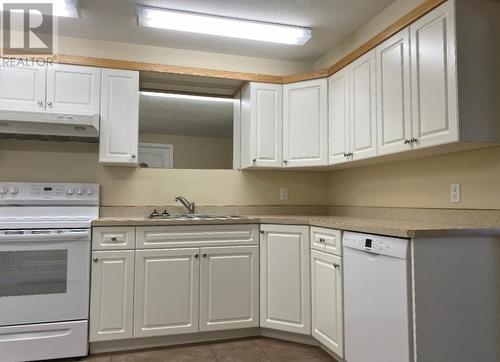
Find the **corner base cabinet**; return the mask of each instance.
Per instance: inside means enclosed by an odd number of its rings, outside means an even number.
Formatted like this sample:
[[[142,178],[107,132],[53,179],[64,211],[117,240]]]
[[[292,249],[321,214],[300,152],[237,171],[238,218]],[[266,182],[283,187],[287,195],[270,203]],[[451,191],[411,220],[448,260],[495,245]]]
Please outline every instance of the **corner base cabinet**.
[[[310,283],[309,226],[275,225],[261,225],[260,254],[260,292],[261,310],[260,322],[261,327],[309,335],[311,334]]]

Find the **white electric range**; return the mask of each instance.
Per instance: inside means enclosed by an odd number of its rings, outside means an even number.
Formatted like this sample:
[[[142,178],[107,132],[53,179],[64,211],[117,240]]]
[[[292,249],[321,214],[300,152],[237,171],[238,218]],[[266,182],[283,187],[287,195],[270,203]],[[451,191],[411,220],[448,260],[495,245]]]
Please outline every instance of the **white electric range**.
[[[0,361],[24,361],[83,356],[88,353],[88,322],[91,233],[91,221],[99,216],[99,184],[39,183],[0,183]]]

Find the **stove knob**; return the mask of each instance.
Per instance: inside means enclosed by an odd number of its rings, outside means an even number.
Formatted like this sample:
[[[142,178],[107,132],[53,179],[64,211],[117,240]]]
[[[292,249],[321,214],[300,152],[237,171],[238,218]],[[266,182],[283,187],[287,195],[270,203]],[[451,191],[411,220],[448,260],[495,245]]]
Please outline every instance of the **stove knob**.
[[[77,191],[78,196],[79,195],[83,195],[85,190],[82,188],[78,188]]]
[[[71,188],[70,188],[66,190],[66,194],[68,195],[72,195],[74,194],[74,190]]]
[[[13,186],[9,188],[9,192],[13,195],[14,195],[18,193],[18,188],[14,186]]]
[[[87,190],[87,194],[91,196],[92,195],[94,194],[94,190],[91,188]]]
[[[2,187],[0,187],[0,194],[6,194],[8,192],[8,188],[4,186]]]

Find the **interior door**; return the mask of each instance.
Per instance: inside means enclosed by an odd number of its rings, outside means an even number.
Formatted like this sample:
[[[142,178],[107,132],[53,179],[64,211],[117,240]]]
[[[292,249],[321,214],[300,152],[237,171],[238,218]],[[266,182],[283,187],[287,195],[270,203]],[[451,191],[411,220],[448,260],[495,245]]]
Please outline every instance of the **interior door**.
[[[255,327],[259,326],[259,251],[258,246],[238,246],[234,247],[215,247],[201,248],[200,299],[200,331],[209,331]]]
[[[455,29],[454,2],[450,1],[445,3],[415,22],[410,26],[411,48],[412,94],[413,120],[413,136],[418,140],[414,144],[414,148],[422,148],[459,141],[459,136],[457,102]]]
[[[328,106],[327,83],[326,78],[306,81],[284,85],[284,110],[283,121],[284,147],[283,162],[285,167],[320,166],[328,164],[328,115],[327,110]]]
[[[18,65],[4,60],[0,65],[0,109],[24,110],[25,111],[30,110],[41,111],[45,110],[46,80],[46,66],[30,65]]]
[[[134,337],[145,337],[177,334],[198,332],[199,288],[199,248],[181,248],[177,249],[136,250],[134,317]]]
[[[335,164],[342,163],[350,160],[347,155],[350,151],[350,78],[349,67],[346,67],[329,78],[328,82],[329,90],[329,143],[329,164]]]
[[[377,79],[378,95],[377,99],[378,121],[377,127],[378,131],[378,148],[379,154],[388,154],[411,150],[412,146],[411,140],[412,138],[411,105],[411,101],[410,50],[410,43],[409,28],[405,29],[393,36],[377,47],[376,51],[377,59]]]
[[[282,155],[283,149],[283,86],[279,85],[258,83],[251,83],[251,121],[252,125],[251,132],[251,143],[252,165],[260,167],[281,167],[283,159]]]
[[[66,112],[88,114],[99,114],[100,102],[101,80],[101,69],[92,67],[78,66],[59,64],[53,64],[47,67],[47,110],[57,112]]]
[[[128,250],[126,251],[93,251],[92,256],[91,290],[90,309],[90,315],[89,338],[90,342],[132,338],[133,322],[134,260],[134,250]]]
[[[343,357],[343,312],[342,267],[341,258],[337,256],[313,250],[312,249],[311,254],[312,305],[312,335],[324,345],[340,357]]]
[[[351,151],[353,159],[362,159],[376,156],[377,150],[376,104],[375,100],[376,94],[376,80],[375,76],[376,72],[376,60],[375,51],[371,51],[358,59],[350,65],[351,77],[351,84],[350,88],[351,94]]]
[[[310,267],[309,234],[308,226],[274,225],[261,225],[260,261],[260,289],[261,327],[276,329],[294,333],[311,334],[310,283]]]

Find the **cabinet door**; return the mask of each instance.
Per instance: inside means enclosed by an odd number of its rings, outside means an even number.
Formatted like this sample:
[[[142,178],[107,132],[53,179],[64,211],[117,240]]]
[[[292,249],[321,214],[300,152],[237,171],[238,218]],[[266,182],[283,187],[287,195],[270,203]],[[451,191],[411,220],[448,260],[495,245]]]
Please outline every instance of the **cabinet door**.
[[[200,331],[209,331],[255,327],[259,325],[259,246],[240,246],[238,247],[215,247],[201,248],[200,299]]]
[[[89,338],[90,342],[132,338],[133,317],[134,269],[134,251],[130,250],[128,251],[96,251],[92,253],[93,261],[92,266],[90,308],[90,317]]]
[[[261,327],[269,328],[303,334],[311,334],[310,285],[310,262],[309,239],[309,228],[305,226],[275,225],[262,225],[261,230],[260,263],[260,291]]]
[[[411,109],[410,62],[410,44],[409,29],[407,28],[382,43],[376,50],[377,60],[377,82],[378,90],[377,105],[378,117],[377,121],[378,135],[378,148],[379,154],[389,154],[413,149],[410,141],[412,137]]]
[[[265,167],[282,167],[283,135],[283,86],[270,84],[256,83],[251,83],[251,90],[251,160],[252,166]]]
[[[137,164],[138,138],[139,83],[138,72],[132,71],[108,69],[102,69],[100,138],[99,151],[99,161],[103,163],[127,165],[133,166]]]
[[[145,337],[198,332],[199,263],[199,248],[185,248],[179,249],[144,250],[136,251],[135,290],[134,311],[134,337]]]
[[[343,359],[343,314],[342,281],[342,265],[340,257],[313,250],[311,251],[312,293],[312,335],[320,342]]]
[[[342,163],[349,160],[346,154],[350,152],[350,77],[349,68],[346,67],[329,78],[329,164],[335,164]]]
[[[25,110],[30,110],[43,111],[45,107],[46,66],[14,65],[9,63],[6,59],[0,66],[0,109]]]
[[[99,68],[58,64],[54,64],[47,67],[47,110],[57,112],[66,112],[88,114],[99,114],[100,97],[101,69]]]
[[[456,62],[454,12],[453,1],[449,1],[429,13],[410,26],[411,50],[412,94],[413,122],[413,136],[418,140],[414,144],[414,148],[422,148],[459,141],[459,136],[457,108]]]
[[[292,167],[311,166],[328,165],[328,118],[327,109],[328,105],[327,86],[327,79],[313,80],[290,84],[284,86],[284,113],[283,117],[284,149],[284,166]]]
[[[376,120],[376,104],[375,100],[376,94],[376,82],[375,75],[376,69],[375,65],[376,61],[375,51],[371,51],[358,59],[350,65],[351,84],[350,88],[351,94],[351,151],[353,159],[361,159],[376,156],[377,152],[376,131],[377,133]]]

